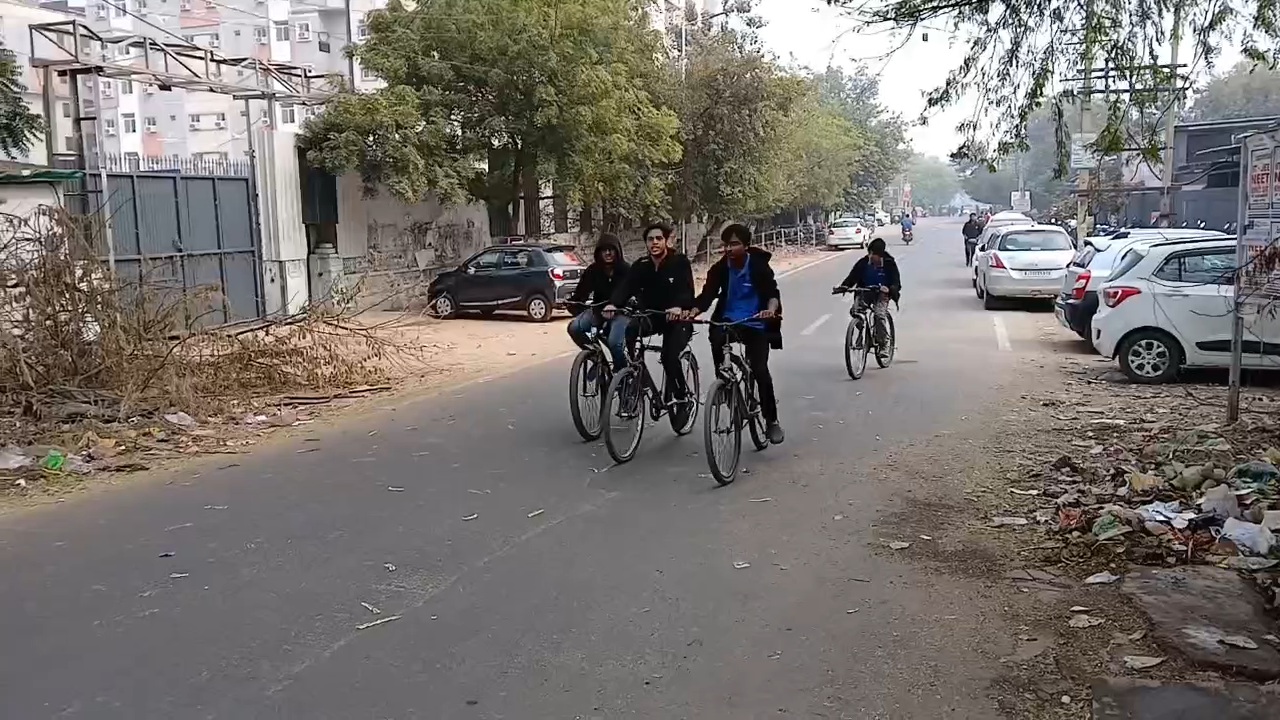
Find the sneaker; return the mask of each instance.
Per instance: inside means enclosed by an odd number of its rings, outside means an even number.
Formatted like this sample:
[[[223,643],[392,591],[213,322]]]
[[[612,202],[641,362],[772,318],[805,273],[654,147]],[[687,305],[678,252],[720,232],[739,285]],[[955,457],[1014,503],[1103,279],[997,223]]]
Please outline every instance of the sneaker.
[[[785,438],[785,434],[779,423],[775,421],[774,423],[769,423],[766,429],[766,436],[771,444],[781,444]]]

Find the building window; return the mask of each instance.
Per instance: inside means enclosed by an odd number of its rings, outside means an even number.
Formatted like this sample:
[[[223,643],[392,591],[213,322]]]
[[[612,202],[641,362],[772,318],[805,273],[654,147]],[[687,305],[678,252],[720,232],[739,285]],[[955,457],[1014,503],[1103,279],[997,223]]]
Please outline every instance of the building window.
[[[273,21],[275,40],[283,42],[290,40],[290,27],[288,23],[283,21]]]
[[[189,114],[189,124],[199,124],[201,121],[201,114]]]
[[[126,95],[133,94],[134,89],[132,81],[128,80],[120,80],[121,90],[121,94]]]
[[[124,134],[136,134],[138,129],[137,130],[136,115],[133,113],[125,113],[121,115]]]
[[[114,134],[116,130],[117,124],[115,119],[111,118],[106,118],[108,119],[104,119],[104,130],[109,134]]]
[[[266,44],[268,41],[268,31],[266,27],[254,27],[254,40],[260,44]]]
[[[369,69],[361,65],[360,74],[362,80],[376,80],[377,76]]]
[[[62,106],[62,116],[65,118],[72,118],[71,104],[65,102],[61,104]]]
[[[182,35],[183,40],[189,44],[195,44],[195,35],[191,34]]]
[[[295,124],[297,121],[295,107],[291,104],[282,103],[280,107],[281,119],[282,124]]]
[[[155,131],[158,125],[157,118],[153,117],[145,117],[144,122],[145,128],[149,131]]]
[[[311,40],[312,34],[310,22],[300,22],[296,24],[297,34],[297,40],[303,42]]]
[[[226,123],[226,114],[221,112],[215,114],[215,121]]]
[[[111,7],[113,17],[118,18],[124,17],[126,15],[125,8],[127,0],[118,0],[118,2],[112,4]]]
[[[367,39],[369,35],[368,27],[366,22],[360,21],[357,26],[357,39],[362,40]]]

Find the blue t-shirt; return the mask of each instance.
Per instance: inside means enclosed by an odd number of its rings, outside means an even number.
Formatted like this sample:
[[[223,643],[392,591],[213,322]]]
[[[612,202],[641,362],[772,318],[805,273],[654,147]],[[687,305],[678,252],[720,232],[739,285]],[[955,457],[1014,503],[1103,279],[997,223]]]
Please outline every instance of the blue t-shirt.
[[[884,270],[883,266],[877,266],[868,260],[862,281],[864,287],[875,288],[886,285],[887,276]]]
[[[741,268],[735,268],[730,264],[726,262],[726,269],[729,274],[724,313],[724,322],[736,322],[752,317],[760,311],[759,298],[750,276],[750,257],[748,257]],[[742,324],[751,327],[763,328],[763,322],[756,320]]]
[[[911,230],[913,227],[913,220],[910,215],[904,215],[901,220],[901,225],[904,230]]]

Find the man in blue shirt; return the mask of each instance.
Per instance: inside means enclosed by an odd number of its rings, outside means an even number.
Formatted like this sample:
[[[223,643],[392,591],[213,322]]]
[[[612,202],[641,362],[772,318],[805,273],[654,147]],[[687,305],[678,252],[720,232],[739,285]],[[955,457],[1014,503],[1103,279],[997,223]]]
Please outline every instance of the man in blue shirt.
[[[715,322],[743,322],[733,328],[736,338],[742,342],[747,360],[758,389],[762,416],[766,423],[766,435],[772,444],[784,442],[784,433],[778,420],[776,393],[768,362],[770,349],[781,349],[781,315],[780,294],[774,272],[770,265],[771,252],[751,246],[752,233],[745,225],[731,224],[722,233],[723,257],[709,269],[703,289],[694,302],[693,317],[707,311],[715,300],[716,308],[711,319]],[[728,328],[712,325],[709,332],[713,361],[718,370],[724,358],[724,348],[729,339]]]
[[[901,219],[901,229],[904,237],[913,231],[914,220],[910,211],[903,212]]]

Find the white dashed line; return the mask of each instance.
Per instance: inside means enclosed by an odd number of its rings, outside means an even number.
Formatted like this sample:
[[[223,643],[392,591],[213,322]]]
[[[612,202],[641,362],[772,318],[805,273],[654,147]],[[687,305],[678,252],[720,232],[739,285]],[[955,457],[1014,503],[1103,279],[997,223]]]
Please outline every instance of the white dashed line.
[[[804,329],[801,333],[801,335],[811,335],[825,322],[832,316],[829,314],[824,314]]]
[[[1007,329],[1002,317],[997,315],[992,318],[996,337],[997,346],[1002,351],[1010,351],[1012,350]]]

